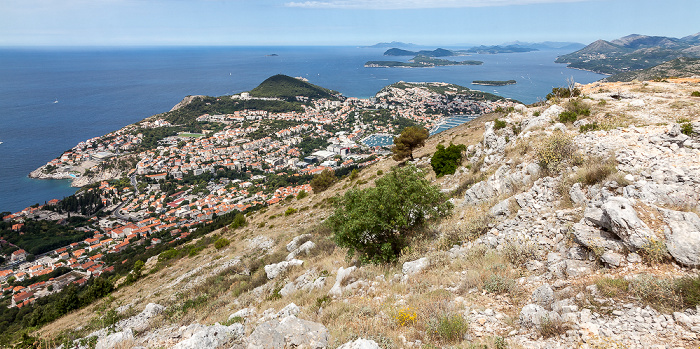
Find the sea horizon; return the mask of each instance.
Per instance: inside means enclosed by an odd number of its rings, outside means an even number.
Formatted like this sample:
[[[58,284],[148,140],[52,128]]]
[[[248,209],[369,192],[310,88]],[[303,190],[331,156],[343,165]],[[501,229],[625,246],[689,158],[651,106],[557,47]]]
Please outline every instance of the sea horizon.
[[[43,181],[26,178],[29,173],[82,141],[111,132],[155,114],[166,112],[188,95],[229,95],[252,89],[268,77],[277,74],[304,77],[314,84],[338,91],[348,97],[369,98],[386,86],[399,81],[418,82],[448,82],[514,99],[528,104],[541,100],[552,87],[563,86],[571,75],[578,82],[587,83],[602,79],[603,75],[571,69],[553,62],[556,56],[568,52],[560,50],[545,50],[523,53],[459,56],[454,59],[473,59],[485,61],[482,66],[456,66],[425,68],[364,68],[364,62],[371,60],[406,60],[411,57],[384,57],[383,52],[387,49],[352,46],[268,46],[177,46],[46,47],[42,46],[0,47],[0,101],[0,142],[0,211],[15,212],[31,205],[71,195],[78,188],[70,188],[67,181]],[[516,79],[518,84],[498,87],[471,85],[472,80],[505,80]]]

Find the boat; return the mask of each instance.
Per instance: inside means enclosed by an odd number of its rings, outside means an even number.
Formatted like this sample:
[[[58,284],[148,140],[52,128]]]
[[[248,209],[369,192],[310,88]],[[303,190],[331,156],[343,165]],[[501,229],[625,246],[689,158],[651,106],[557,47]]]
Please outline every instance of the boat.
[[[55,101],[52,103],[57,104],[58,102],[58,101],[56,98]]]

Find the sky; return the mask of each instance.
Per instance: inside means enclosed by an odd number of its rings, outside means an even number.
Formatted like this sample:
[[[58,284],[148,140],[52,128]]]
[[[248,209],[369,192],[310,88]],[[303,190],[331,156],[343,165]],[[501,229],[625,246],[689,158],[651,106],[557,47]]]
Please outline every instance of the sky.
[[[441,45],[498,44],[517,40],[526,42],[559,41],[589,43],[599,39],[611,40],[630,34],[639,34],[681,37],[699,32],[700,1],[695,0],[165,0],[0,0],[0,46],[192,46],[353,45],[371,45],[379,42],[400,41],[429,46]]]

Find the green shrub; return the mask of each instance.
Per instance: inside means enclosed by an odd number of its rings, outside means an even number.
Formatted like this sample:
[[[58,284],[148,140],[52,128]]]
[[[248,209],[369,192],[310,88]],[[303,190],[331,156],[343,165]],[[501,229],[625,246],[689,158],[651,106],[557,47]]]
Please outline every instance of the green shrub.
[[[507,125],[508,124],[504,121],[500,120],[498,118],[494,120],[494,130],[499,130],[505,128]]]
[[[308,196],[308,193],[304,190],[302,190],[297,194],[296,199],[299,200],[303,199]]]
[[[503,337],[499,336],[496,336],[494,339],[494,345],[496,349],[507,349],[508,345],[506,341]]]
[[[245,321],[245,319],[239,316],[235,316],[222,323],[223,326],[230,326],[236,323],[241,323],[242,325]]]
[[[583,103],[581,99],[573,99],[569,101],[570,102],[566,105],[566,109],[574,113],[578,116],[582,115],[585,116],[590,116],[590,109],[588,109],[586,105]]]
[[[681,124],[681,132],[686,135],[689,136],[691,136],[693,132],[693,127],[691,123],[690,122],[686,122]]]
[[[349,177],[350,181],[352,181],[358,178],[359,174],[359,173],[358,169],[353,169],[350,174]]]
[[[437,144],[437,150],[431,158],[431,165],[436,174],[437,177],[441,177],[447,174],[454,174],[457,168],[461,164],[462,156],[462,152],[466,150],[466,145],[455,145],[451,143],[446,149],[442,144]]]
[[[579,126],[579,132],[581,133],[585,133],[590,131],[594,131],[599,129],[599,124],[598,126],[597,122],[592,122],[594,123],[591,123]]]
[[[319,193],[324,191],[329,188],[335,183],[337,179],[333,170],[326,169],[319,174],[314,176],[310,183],[310,184],[313,189],[314,193]]]
[[[539,165],[547,172],[560,172],[567,163],[571,162],[576,162],[580,160],[577,153],[577,149],[571,137],[561,133],[556,133],[543,141],[543,142],[537,150],[536,155]]]
[[[229,226],[229,228],[233,229],[237,229],[243,227],[247,225],[247,222],[244,214],[239,212],[240,213],[237,213],[233,220],[233,221]]]
[[[659,239],[649,238],[645,244],[640,251],[640,253],[645,261],[649,264],[658,264],[666,261],[670,261],[671,257],[664,241]]]
[[[577,120],[577,115],[575,112],[571,111],[565,111],[561,113],[560,113],[558,117],[558,120],[563,123],[569,123],[573,122]]]
[[[338,246],[347,247],[349,255],[359,253],[361,261],[366,262],[382,263],[395,261],[411,239],[419,236],[428,221],[451,213],[452,205],[437,187],[431,185],[424,177],[423,173],[412,165],[408,166],[393,168],[391,172],[375,181],[375,186],[363,189],[350,189],[337,202],[335,211],[327,220]]]
[[[663,309],[673,309],[682,305],[679,295],[675,287],[673,280],[669,279],[662,279],[652,275],[640,275],[630,281],[629,290],[630,294],[648,304],[654,305]]]
[[[534,116],[536,117],[541,115],[541,112],[539,111],[535,111],[534,113],[533,111],[533,116]]]
[[[515,282],[513,279],[500,275],[492,274],[484,281],[483,288],[486,292],[497,294],[505,293],[509,293],[513,291],[515,287]]]
[[[549,100],[555,98],[565,98],[576,97],[580,95],[581,91],[577,88],[570,89],[566,87],[557,87],[553,88],[551,93],[547,94],[546,99]]]
[[[693,91],[691,94],[692,97],[700,97],[700,91]]]
[[[285,211],[284,215],[287,216],[297,213],[298,211],[297,209],[290,207]]]
[[[445,314],[428,323],[428,332],[431,338],[444,342],[456,342],[462,340],[468,329],[469,325],[462,315],[458,314]]]
[[[377,176],[381,176],[385,173],[384,172],[383,170],[377,170]]]
[[[616,160],[612,157],[605,160],[597,157],[589,158],[578,172],[579,181],[587,185],[593,185],[601,182],[618,171],[616,167],[617,163]]]
[[[515,242],[509,241],[505,246],[502,252],[504,256],[513,266],[518,267],[524,266],[529,260],[538,259],[538,248],[536,244],[531,242]]]
[[[217,250],[221,249],[229,245],[230,243],[230,241],[228,239],[224,238],[220,238],[215,241],[214,246]]]
[[[605,277],[596,281],[595,285],[596,285],[599,292],[606,297],[619,297],[625,295],[628,291],[629,285],[629,281],[621,278],[613,278]]]
[[[676,288],[681,296],[683,303],[686,307],[695,307],[700,305],[700,275],[693,277],[685,277],[680,279],[676,281]]]

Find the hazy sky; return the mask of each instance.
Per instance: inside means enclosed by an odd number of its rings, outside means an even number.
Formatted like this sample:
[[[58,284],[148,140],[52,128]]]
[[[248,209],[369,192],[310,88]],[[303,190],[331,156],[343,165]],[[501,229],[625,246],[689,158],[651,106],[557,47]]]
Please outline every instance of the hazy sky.
[[[388,41],[402,41],[426,45],[495,44],[511,41],[572,41],[588,43],[600,38],[611,40],[631,33],[680,37],[700,32],[700,1],[696,0],[310,0],[0,0],[0,46],[43,46],[200,45],[366,45]]]

